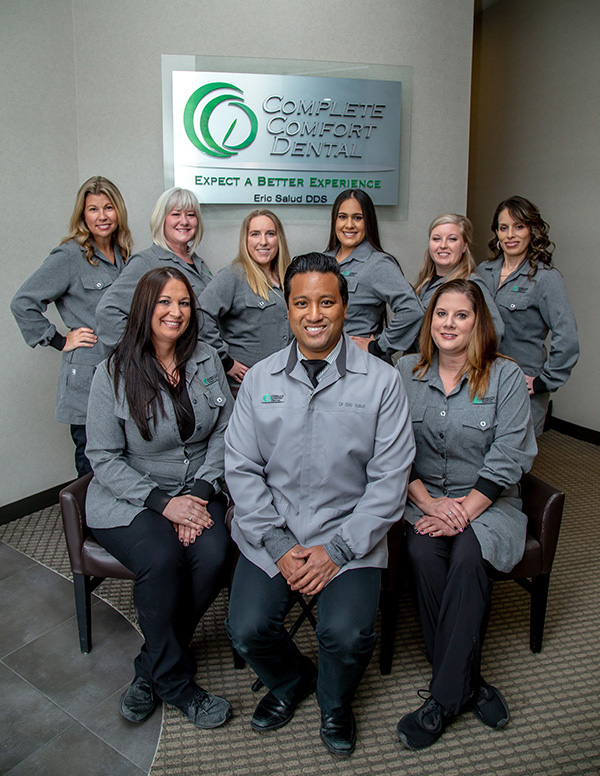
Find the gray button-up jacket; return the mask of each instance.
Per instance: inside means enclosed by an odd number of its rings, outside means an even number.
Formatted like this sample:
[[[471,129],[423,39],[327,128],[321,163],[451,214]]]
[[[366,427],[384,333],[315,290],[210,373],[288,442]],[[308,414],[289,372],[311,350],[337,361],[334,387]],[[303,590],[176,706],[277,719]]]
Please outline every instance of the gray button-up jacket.
[[[236,507],[231,533],[244,556],[272,577],[279,572],[275,561],[296,543],[307,547],[330,543],[343,548],[347,555],[342,569],[387,566],[387,530],[402,516],[414,446],[407,401],[400,379],[392,367],[359,349],[347,336],[339,354],[320,374],[318,386],[314,390],[301,363],[297,359],[296,343],[253,366],[244,378],[226,434],[226,480]],[[265,542],[277,532],[285,545],[275,557],[268,550]]]
[[[496,305],[492,294],[481,276],[477,273],[471,273],[468,279],[476,284],[481,290],[491,315],[499,346],[501,342],[504,334],[504,322]],[[424,287],[418,295],[424,310],[427,310],[430,302],[437,289],[444,284],[444,278],[441,277]],[[418,341],[416,344],[418,350]]]
[[[558,270],[539,265],[534,278],[527,278],[529,265],[526,259],[498,288],[503,258],[479,264],[479,272],[494,298],[505,324],[505,332],[500,351],[515,360],[527,375],[540,378],[548,391],[555,391],[567,381],[578,359],[579,347],[576,321],[568,300],[562,276]],[[545,341],[549,331],[551,335],[550,353],[546,350]]]
[[[11,310],[27,343],[30,347],[51,345],[57,333],[56,327],[44,315],[49,303],[54,303],[66,327],[71,330],[87,326],[97,332],[96,309],[103,296],[116,280],[123,269],[124,263],[116,247],[114,265],[97,249],[93,255],[99,264],[93,265],[88,262],[83,251],[75,240],[71,240],[54,249],[40,267],[28,278],[15,295],[11,303]],[[58,382],[56,413],[56,420],[67,424],[85,425],[89,392],[95,367],[108,355],[109,349],[99,340],[92,348],[81,347],[69,352],[63,352]]]
[[[214,485],[223,475],[224,432],[232,409],[233,402],[221,364],[214,349],[200,341],[186,368],[186,382],[195,417],[195,430],[189,439],[182,441],[170,395],[163,395],[166,416],[158,415],[151,441],[142,438],[132,417],[121,387],[117,397],[106,361],[100,365],[94,378],[90,395],[86,453],[95,472],[89,487],[86,502],[87,522],[92,528],[106,528],[127,525],[144,509],[146,497],[157,487],[173,496],[190,492],[195,481],[204,480]]]
[[[204,318],[202,329],[202,338],[218,350],[221,359],[230,357],[250,367],[266,357],[288,345],[292,338],[282,289],[270,289],[268,300],[252,292],[242,266],[232,265],[221,270],[201,293],[199,302]]]
[[[97,310],[98,333],[103,342],[112,348],[117,343],[124,331],[134,293],[139,281],[144,274],[152,269],[163,267],[174,267],[183,273],[189,281],[197,298],[211,279],[212,275],[204,260],[194,253],[192,257],[194,268],[171,251],[167,251],[155,244],[148,249],[132,256],[120,277],[103,299]],[[200,316],[199,323],[203,322]]]
[[[525,471],[529,471],[537,453],[537,446],[530,415],[530,405],[524,374],[514,362],[501,358],[496,359],[491,369],[489,386],[485,396],[470,400],[467,376],[463,378],[447,397],[437,367],[437,357],[421,380],[411,371],[418,360],[418,354],[400,358],[397,365],[407,392],[417,448],[411,478],[421,480],[432,497],[448,496],[454,498],[465,496],[482,480],[503,489],[490,507],[471,524],[482,550],[483,557],[499,570],[508,571],[521,559],[525,545],[527,518],[522,514],[517,484]],[[407,521],[413,525],[423,513],[410,501],[404,514]]]
[[[365,240],[355,248],[351,255],[342,261],[339,266],[348,283],[349,299],[345,330],[350,335],[367,337],[373,334],[381,350],[388,354],[408,350],[418,335],[424,313],[421,304],[412,287],[406,279],[397,261],[390,255],[377,251]],[[386,327],[386,303],[391,307],[392,319]],[[330,251],[326,254],[335,258],[336,252]]]

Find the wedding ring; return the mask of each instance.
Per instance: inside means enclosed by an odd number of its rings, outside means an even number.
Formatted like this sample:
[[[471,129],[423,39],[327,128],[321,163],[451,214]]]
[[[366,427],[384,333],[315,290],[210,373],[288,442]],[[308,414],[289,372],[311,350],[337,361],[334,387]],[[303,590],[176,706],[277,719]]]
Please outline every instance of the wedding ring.
[[[193,515],[191,515],[188,517],[188,521],[192,522],[193,520]]]

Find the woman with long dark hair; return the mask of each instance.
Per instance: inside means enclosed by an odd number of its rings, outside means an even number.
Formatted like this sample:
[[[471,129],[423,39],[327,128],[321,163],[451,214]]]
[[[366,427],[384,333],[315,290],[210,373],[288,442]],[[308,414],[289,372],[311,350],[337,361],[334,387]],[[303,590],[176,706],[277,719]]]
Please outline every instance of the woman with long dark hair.
[[[120,711],[126,719],[139,723],[149,716],[161,700],[180,709],[197,727],[210,728],[223,724],[231,714],[229,702],[198,687],[194,681],[196,666],[190,646],[196,626],[218,592],[229,541],[224,519],[226,500],[221,490],[224,448],[223,435],[231,412],[232,398],[215,349],[198,340],[198,321],[193,289],[184,275],[175,268],[166,267],[152,270],[142,277],[135,291],[125,332],[110,358],[99,366],[90,393],[87,453],[94,470],[86,501],[87,521],[99,543],[136,574],[134,596],[138,619],[145,641],[135,663],[135,679],[120,700]]]
[[[348,283],[349,299],[345,329],[359,347],[388,361],[394,352],[408,350],[417,336],[423,315],[422,307],[396,260],[382,249],[374,204],[368,194],[360,189],[350,189],[340,193],[333,204],[329,240],[326,253],[336,258]],[[392,313],[391,321],[386,321],[386,305],[390,306]]]
[[[428,697],[420,708],[402,718],[396,727],[399,740],[409,749],[420,749],[435,743],[455,716],[469,707],[485,725],[498,730],[509,721],[509,709],[501,692],[487,683],[480,675],[481,652],[490,604],[493,570],[508,571],[521,559],[525,545],[527,518],[521,511],[518,482],[531,465],[537,452],[525,379],[519,367],[511,360],[499,356],[493,324],[480,288],[470,280],[451,280],[437,289],[426,312],[420,339],[420,353],[401,358],[397,364],[407,392],[415,435],[416,451],[404,517],[408,524],[407,543],[410,571],[419,609],[427,656],[433,667]]]
[[[243,220],[240,231],[238,254],[231,265],[221,270],[201,294],[199,302],[204,315],[202,337],[217,349],[232,386],[241,383],[247,370],[257,362],[286,346],[292,339],[283,292],[283,278],[291,260],[282,223],[272,210],[260,209],[251,211]]]
[[[493,296],[505,324],[502,352],[516,361],[524,371],[530,396],[532,414],[536,436],[543,432],[545,418],[551,394],[567,381],[578,359],[579,347],[576,321],[568,299],[562,275],[552,264],[554,245],[548,234],[549,226],[542,218],[536,205],[521,196],[514,196],[500,203],[493,216],[491,227],[494,236],[488,243],[494,258],[479,265],[479,271]],[[545,344],[549,333],[551,338],[549,353]]]
[[[75,460],[78,477],[90,471],[89,462],[85,455],[87,406],[90,387],[95,368],[110,352],[97,337],[96,310],[102,297],[118,278],[132,250],[132,240],[127,221],[127,211],[121,193],[112,182],[102,176],[94,176],[83,183],[77,194],[68,234],[16,293],[11,303],[11,310],[28,345],[49,346],[63,353],[58,382],[56,420],[70,425],[71,435],[76,447]],[[44,314],[53,301],[68,331],[64,336]]]

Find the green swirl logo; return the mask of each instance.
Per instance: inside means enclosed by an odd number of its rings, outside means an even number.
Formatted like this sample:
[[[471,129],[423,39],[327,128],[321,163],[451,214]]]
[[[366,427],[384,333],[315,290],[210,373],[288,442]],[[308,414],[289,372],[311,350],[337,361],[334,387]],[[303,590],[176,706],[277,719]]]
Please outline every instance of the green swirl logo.
[[[203,85],[191,95],[184,110],[184,128],[189,139],[198,149],[211,156],[225,158],[235,155],[238,151],[247,147],[254,141],[258,130],[258,121],[255,114],[243,101],[243,91],[232,84],[217,82]],[[223,103],[241,110],[249,118],[250,128],[247,137],[241,142],[234,145],[227,142],[236,127],[237,119],[233,120],[225,133],[220,143],[212,136],[209,125],[212,114]],[[217,95],[206,101],[201,110],[199,124],[199,134],[194,125],[194,117],[201,102],[213,92],[224,89],[233,90],[238,94],[229,93]]]

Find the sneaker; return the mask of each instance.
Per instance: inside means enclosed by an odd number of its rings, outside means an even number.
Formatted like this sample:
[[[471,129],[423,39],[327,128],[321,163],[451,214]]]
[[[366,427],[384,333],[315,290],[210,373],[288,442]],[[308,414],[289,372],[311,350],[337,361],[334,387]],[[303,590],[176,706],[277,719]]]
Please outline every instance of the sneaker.
[[[153,688],[151,683],[141,677],[136,676],[128,689],[121,695],[119,704],[120,712],[129,722],[140,723],[146,720],[154,711],[160,702],[154,693]]]
[[[428,747],[438,740],[453,717],[453,715],[444,713],[443,707],[431,695],[420,708],[404,716],[397,725],[397,737],[404,747],[411,750],[418,750]]]
[[[500,729],[506,725],[510,718],[510,714],[507,702],[500,691],[480,678],[479,686],[473,702],[472,710],[475,716],[485,725],[493,729]]]
[[[228,720],[232,713],[232,708],[229,702],[225,699],[207,692],[198,686],[191,701],[184,707],[180,707],[183,712],[195,726],[204,729],[210,729],[218,727],[222,725]]]

